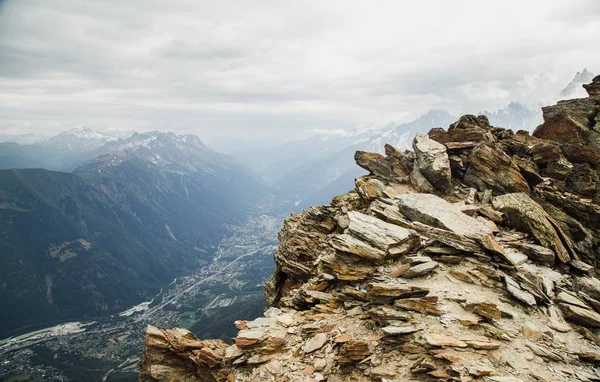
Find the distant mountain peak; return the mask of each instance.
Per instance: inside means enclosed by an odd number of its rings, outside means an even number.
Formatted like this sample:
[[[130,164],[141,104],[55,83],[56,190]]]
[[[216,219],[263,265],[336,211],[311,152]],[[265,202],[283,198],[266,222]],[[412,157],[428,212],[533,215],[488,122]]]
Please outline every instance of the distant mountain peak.
[[[205,148],[207,148],[202,141],[197,135],[191,134],[177,134],[173,132],[149,131],[150,132],[139,133],[135,132],[131,137],[119,141],[119,143],[115,143],[115,147],[119,145],[124,145],[130,148],[136,147],[142,145],[147,146],[155,141],[165,143],[180,144]]]
[[[75,152],[91,151],[92,150],[98,148],[111,141],[117,140],[116,138],[85,126],[81,126],[58,134],[43,141],[41,145],[48,147],[52,147],[57,150],[65,150]]]
[[[95,152],[95,159],[88,161],[80,167],[86,169],[92,167],[115,167],[128,160],[141,161],[175,172],[213,171],[216,167],[212,165],[229,166],[231,159],[217,153],[206,147],[198,136],[191,134],[177,134],[173,132],[150,131],[141,133],[135,133],[130,137],[109,142]]]
[[[588,71],[585,67],[582,72],[577,72],[571,81],[560,93],[560,97],[571,97],[578,94],[576,93],[581,93],[581,96],[585,96],[585,92],[583,90],[582,86],[584,83],[588,83],[592,81],[595,76],[592,72]]]
[[[532,109],[517,101],[512,101],[505,107],[492,112],[486,110],[479,113],[488,117],[492,125],[499,126],[515,130],[522,130],[533,131],[542,121],[542,117],[541,110],[537,109]]]
[[[103,139],[110,140],[115,139],[108,135],[85,126],[80,126],[82,127],[77,127],[58,135],[71,135],[83,139]]]

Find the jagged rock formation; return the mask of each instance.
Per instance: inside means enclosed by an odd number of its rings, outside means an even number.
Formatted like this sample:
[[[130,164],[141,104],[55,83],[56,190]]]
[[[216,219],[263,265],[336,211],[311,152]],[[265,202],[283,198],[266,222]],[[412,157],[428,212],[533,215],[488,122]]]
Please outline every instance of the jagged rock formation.
[[[492,381],[600,381],[600,371],[593,366],[600,362],[600,281],[596,276],[600,236],[600,76],[586,88],[591,97],[563,102],[543,109],[545,121],[532,135],[491,126],[486,117],[463,116],[446,131],[437,129],[415,139],[413,152],[400,152],[386,145],[386,156],[358,151],[355,160],[371,174],[356,180],[356,189],[335,199],[328,205],[310,208],[287,219],[279,235],[280,246],[275,256],[277,270],[264,290],[271,306],[263,317],[249,322],[235,322],[240,330],[231,347],[222,342],[198,340],[182,329],[164,330],[148,327],[141,380],[266,381],[393,381],[421,380]]]
[[[574,77],[560,93],[560,96],[564,98],[570,98],[574,96],[581,88],[582,84],[585,84],[593,80],[594,74],[588,71],[586,67],[582,72],[577,72]]]

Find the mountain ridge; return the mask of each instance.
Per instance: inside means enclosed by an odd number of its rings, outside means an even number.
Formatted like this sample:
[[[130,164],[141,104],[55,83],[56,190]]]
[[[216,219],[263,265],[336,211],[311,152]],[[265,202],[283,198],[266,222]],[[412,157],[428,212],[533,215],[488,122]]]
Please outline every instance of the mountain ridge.
[[[357,151],[354,160],[370,174],[356,179],[354,190],[334,198],[330,204],[309,208],[286,219],[279,235],[280,244],[275,256],[276,270],[264,289],[270,306],[261,318],[234,322],[239,331],[232,346],[220,340],[201,340],[185,329],[160,329],[148,324],[139,381],[330,381],[481,380],[501,382],[596,380],[600,375],[594,366],[600,359],[600,282],[596,268],[600,258],[600,132],[600,76],[584,86],[590,97],[570,100],[543,108],[544,122],[531,134],[492,126],[486,116],[464,115],[447,129],[435,128],[414,138],[411,151],[402,152],[386,144],[385,154]]]
[[[124,310],[156,294],[160,286],[207,263],[221,239],[228,234],[227,225],[245,218],[252,206],[267,193],[253,173],[239,164],[235,159],[208,149],[198,137],[190,135],[181,136],[171,133],[143,133],[127,139],[113,140],[93,151],[102,155],[80,165],[71,173],[37,169],[0,170],[3,187],[0,196],[0,257],[5,265],[2,273],[4,282],[1,297],[7,308],[0,316],[0,336],[47,322],[100,316]]]

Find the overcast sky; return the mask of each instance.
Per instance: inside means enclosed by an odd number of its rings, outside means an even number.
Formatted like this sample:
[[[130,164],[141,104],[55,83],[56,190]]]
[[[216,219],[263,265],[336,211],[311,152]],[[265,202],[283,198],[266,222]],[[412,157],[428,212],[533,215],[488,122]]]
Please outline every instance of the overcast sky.
[[[56,0],[0,0],[0,133],[37,132],[56,132],[83,125],[98,129],[149,130],[154,129],[196,133],[208,141],[217,136],[286,139],[328,129],[350,129],[356,126],[409,120],[432,108],[443,108],[457,114],[501,107],[513,100],[536,102],[551,99],[581,68],[600,73],[600,0],[509,0],[331,1],[240,1]]]

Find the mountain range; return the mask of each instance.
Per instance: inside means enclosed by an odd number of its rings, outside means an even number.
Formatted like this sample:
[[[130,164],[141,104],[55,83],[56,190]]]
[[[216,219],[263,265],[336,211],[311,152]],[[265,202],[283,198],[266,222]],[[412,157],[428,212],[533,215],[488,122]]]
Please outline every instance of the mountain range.
[[[106,144],[119,139],[128,137],[134,132],[99,132],[86,127],[79,127],[48,138],[40,139],[40,135],[20,135],[12,136],[5,134],[0,137],[0,169],[19,168],[42,168],[59,171],[71,171],[85,161],[94,158],[94,153]]]
[[[329,202],[333,196],[343,193],[354,187],[354,179],[364,174],[361,168],[356,168],[353,155],[357,151],[368,151],[382,154],[384,144],[388,143],[400,150],[411,149],[411,144],[415,136],[436,127],[446,128],[458,118],[445,110],[431,110],[411,122],[399,124],[391,123],[380,129],[363,131],[352,131],[342,135],[319,135],[297,142],[292,142],[270,147],[266,150],[249,149],[232,151],[231,155],[249,164],[262,176],[264,181],[272,185],[281,197],[290,201],[290,208],[298,212],[310,205],[317,205]],[[478,114],[487,116],[492,126],[501,126],[515,131],[524,130],[531,132],[543,122],[541,108],[526,105],[515,101],[496,111],[481,110]],[[582,84],[590,81],[594,75],[585,69],[577,74],[561,92],[562,96],[584,95]]]
[[[354,155],[355,151],[366,151],[382,153],[384,144],[388,143],[401,150],[410,149],[415,136],[436,127],[447,127],[458,118],[443,110],[431,110],[409,123],[395,124],[391,123],[381,129],[358,132],[350,132],[344,135],[319,135],[297,142],[286,143],[263,150],[250,149],[233,151],[231,155],[250,164],[262,176],[264,181],[274,187],[274,192],[290,202],[289,207],[296,211],[300,211],[310,205],[317,205],[329,202],[333,196],[343,193],[354,187],[354,179],[364,174],[363,170],[354,165]],[[487,116],[493,125],[505,126],[514,130],[533,130],[542,120],[540,110],[532,110],[526,106],[517,102],[512,102],[506,107],[493,112],[486,111],[479,113]]]
[[[446,127],[458,118],[443,110],[431,110],[413,121],[400,124],[391,123],[378,130],[356,131],[341,135],[317,135],[304,140],[266,147],[231,150],[230,155],[221,154],[207,147],[197,136],[160,132],[135,133],[99,132],[83,126],[39,141],[31,137],[3,137],[8,141],[0,144],[0,261],[6,265],[0,273],[4,281],[0,296],[8,308],[0,315],[0,336],[51,322],[114,312],[142,301],[175,276],[209,261],[213,251],[227,231],[226,225],[243,219],[261,198],[268,196],[277,209],[300,211],[310,205],[326,204],[334,196],[354,188],[354,179],[365,174],[364,170],[354,165],[354,152],[359,151],[380,152],[386,142],[400,150],[409,149],[415,136],[436,127]],[[532,130],[541,119],[541,113],[514,101],[505,108],[493,112],[483,111],[491,123],[515,130]],[[584,80],[590,72],[585,71],[575,76],[572,83]]]
[[[265,189],[256,176],[233,158],[213,151],[205,146],[197,136],[155,132],[133,135],[129,138],[115,140],[90,130],[77,130],[61,134],[34,147],[44,147],[46,153],[65,151],[71,153],[69,164],[76,167],[72,173],[28,168],[0,170],[0,261],[3,265],[0,274],[3,284],[0,294],[4,307],[0,316],[0,336],[69,319],[91,318],[126,309],[156,294],[161,286],[211,260],[215,247],[227,233],[226,225],[243,219],[252,206],[264,195]],[[76,163],[75,158],[94,157],[84,163]]]

